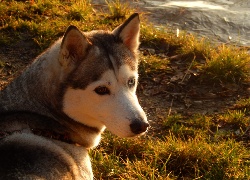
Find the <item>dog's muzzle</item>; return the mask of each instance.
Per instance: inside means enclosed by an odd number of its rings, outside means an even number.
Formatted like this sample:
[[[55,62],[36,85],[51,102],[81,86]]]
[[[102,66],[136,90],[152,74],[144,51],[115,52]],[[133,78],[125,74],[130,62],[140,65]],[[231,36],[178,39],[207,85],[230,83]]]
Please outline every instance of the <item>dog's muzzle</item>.
[[[130,125],[130,128],[133,133],[136,134],[140,134],[146,131],[149,126],[149,125],[148,123],[143,121],[139,119],[135,119],[135,121],[134,119]]]

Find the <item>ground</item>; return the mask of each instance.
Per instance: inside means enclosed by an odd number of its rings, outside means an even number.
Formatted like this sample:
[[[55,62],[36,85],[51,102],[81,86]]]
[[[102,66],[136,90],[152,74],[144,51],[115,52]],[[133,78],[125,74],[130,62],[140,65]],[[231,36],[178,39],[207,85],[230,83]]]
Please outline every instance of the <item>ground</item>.
[[[213,84],[201,84],[195,80],[190,80],[184,83],[181,83],[183,77],[177,78],[171,81],[179,72],[179,71],[167,74],[161,74],[151,79],[146,78],[142,78],[139,85],[138,94],[142,105],[146,110],[151,125],[154,130],[161,128],[162,121],[166,120],[166,117],[177,113],[181,114],[186,117],[190,117],[195,114],[202,114],[206,115],[217,114],[225,112],[232,108],[236,101],[243,98],[248,98],[250,94],[250,88],[249,84],[242,85],[238,85],[232,84],[220,86],[213,86]],[[182,64],[179,64],[179,69],[182,69]]]

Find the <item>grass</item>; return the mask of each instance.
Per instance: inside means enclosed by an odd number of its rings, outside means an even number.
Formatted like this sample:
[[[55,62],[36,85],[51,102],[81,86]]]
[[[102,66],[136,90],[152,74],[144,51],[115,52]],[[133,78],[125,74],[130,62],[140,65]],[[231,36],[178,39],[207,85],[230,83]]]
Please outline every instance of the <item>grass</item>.
[[[221,46],[220,46],[216,49],[211,51],[211,54],[209,59],[207,59],[206,65],[203,67],[204,75],[206,79],[210,79],[211,81],[224,82],[233,82],[237,83],[248,78],[249,78],[250,66],[249,67],[250,58],[249,53],[245,50],[241,50],[238,48],[234,46],[227,46],[223,45]]]
[[[200,132],[193,137],[186,140],[175,135],[170,130],[165,135],[165,137],[157,138],[150,137],[147,139],[143,138],[131,139],[126,139],[126,140],[106,134],[102,144],[96,149],[91,152],[93,159],[93,168],[96,172],[96,179],[165,179],[169,178],[174,179],[182,178],[191,179],[225,179],[236,178],[243,179],[249,177],[249,150],[243,148],[242,144],[233,140],[222,140],[216,141],[207,135]]]
[[[105,0],[105,1],[108,6],[108,8],[110,12],[110,18],[113,19],[117,19],[115,20],[122,18],[120,19],[124,19],[128,13],[129,14],[131,11],[131,9],[129,9],[129,4],[127,3],[123,3],[119,1],[121,0]]]
[[[170,71],[169,67],[168,69],[169,61],[169,60],[165,58],[165,59],[159,57],[155,55],[145,55],[147,56],[141,55],[140,62],[139,73],[141,76],[142,77],[153,77],[155,75],[159,74],[164,73],[169,70]]]
[[[245,131],[250,124],[250,117],[239,110],[234,110],[224,114],[208,116],[198,114],[190,118],[184,117],[180,114],[176,114],[168,117],[163,122],[164,129],[161,133],[161,137],[154,137],[150,136],[132,139],[122,139],[112,135],[108,131],[104,136],[102,142],[97,149],[92,150],[91,154],[93,158],[93,169],[97,172],[96,179],[178,179],[182,178],[187,179],[246,179],[250,177],[250,157],[249,150],[237,137],[243,136]],[[235,126],[231,130],[225,130],[231,125]]]
[[[189,116],[180,113],[170,114],[162,119],[160,132],[156,135],[149,135],[132,139],[123,139],[106,132],[100,145],[95,149],[90,151],[94,173],[96,179],[155,179],[159,180],[168,179],[250,179],[250,154],[249,143],[250,111],[250,99],[246,98],[238,101],[226,111],[221,113],[205,115],[197,114]],[[156,53],[141,52],[140,77],[151,79],[159,75],[171,73],[170,65],[174,61],[184,61],[188,70],[194,69],[198,72],[197,76],[198,82],[218,85],[230,83],[243,84],[249,82],[249,69],[250,59],[246,49],[225,45],[215,46],[205,39],[199,39],[194,35],[181,32],[177,35],[175,31],[164,27],[157,29],[142,16],[141,33],[141,47],[154,49]],[[67,26],[71,24],[78,26],[82,31],[89,31],[95,29],[104,29],[111,30],[122,22],[124,18],[129,16],[134,10],[130,9],[127,3],[123,4],[119,1],[106,1],[108,12],[94,10],[91,1],[79,0],[71,1],[46,0],[30,2],[12,1],[1,1],[0,6],[0,46],[12,47],[19,40],[31,41],[40,52],[47,48],[53,41],[62,36]],[[6,61],[0,61],[0,72],[6,66]],[[164,58],[159,54],[166,54]],[[168,58],[177,56],[177,59]]]

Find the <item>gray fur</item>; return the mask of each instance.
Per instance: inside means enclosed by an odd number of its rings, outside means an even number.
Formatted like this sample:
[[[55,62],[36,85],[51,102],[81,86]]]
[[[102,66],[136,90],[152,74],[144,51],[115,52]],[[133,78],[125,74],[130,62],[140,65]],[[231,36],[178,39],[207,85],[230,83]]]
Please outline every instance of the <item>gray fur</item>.
[[[0,138],[0,179],[93,179],[89,157],[87,153],[87,149],[96,146],[96,140],[104,130],[82,124],[68,117],[63,111],[63,97],[66,90],[70,87],[74,89],[85,89],[90,83],[99,79],[104,72],[111,69],[116,72],[122,64],[128,64],[131,70],[137,70],[138,63],[136,50],[126,42],[131,40],[121,37],[124,29],[133,19],[138,18],[138,14],[134,14],[122,25],[112,32],[100,31],[94,31],[82,34],[76,27],[70,25],[63,38],[59,40],[42,54],[36,58],[32,64],[17,78],[2,91],[0,93],[0,133],[4,137]],[[59,139],[50,138],[44,135],[44,131],[52,131],[63,136],[68,136],[72,143],[63,142]],[[35,133],[38,130],[42,132],[40,136]],[[75,146],[76,143],[81,146]]]
[[[73,149],[67,144],[49,140],[29,133],[14,133],[6,138],[0,142],[0,160],[1,164],[0,173],[0,179],[63,179],[67,180],[74,179],[93,179],[87,150],[79,147],[75,147]],[[80,160],[79,157],[84,157]]]

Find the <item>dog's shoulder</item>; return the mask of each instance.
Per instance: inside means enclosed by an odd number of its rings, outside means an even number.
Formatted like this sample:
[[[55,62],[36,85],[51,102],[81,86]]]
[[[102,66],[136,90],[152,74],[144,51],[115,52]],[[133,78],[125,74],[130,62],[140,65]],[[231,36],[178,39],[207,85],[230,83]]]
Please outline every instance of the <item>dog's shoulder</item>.
[[[0,160],[1,164],[0,169],[0,179],[15,179],[21,177],[25,177],[33,179],[35,178],[50,179],[84,179],[83,176],[87,178],[85,179],[90,179],[92,175],[90,170],[91,166],[87,167],[86,165],[79,169],[83,162],[80,163],[74,154],[77,154],[86,157],[82,159],[85,160],[85,165],[89,161],[88,157],[87,150],[82,149],[81,154],[79,154],[80,150],[72,151],[72,147],[66,147],[67,145],[58,144],[54,142],[33,134],[27,133],[14,133],[0,141]]]
[[[54,135],[49,133],[47,137],[41,136],[34,134],[35,129],[31,127],[42,128],[50,126],[50,128],[60,130],[59,125],[50,118],[31,113],[21,113],[16,112],[16,113],[1,114],[0,119],[0,126],[3,127],[0,131],[0,179],[16,179],[20,178],[35,179],[91,179],[93,176],[91,169],[90,161],[87,150],[85,148],[76,146],[77,145],[58,141],[48,137]]]
[[[0,170],[0,179],[15,179],[19,177],[29,177],[36,176],[33,178],[50,179],[54,178],[61,179],[67,178],[69,179],[73,179],[73,172],[69,169],[67,169],[68,166],[67,161],[63,158],[59,158],[59,155],[61,156],[65,154],[57,154],[59,150],[54,144],[49,142],[45,142],[43,138],[29,134],[20,133],[16,133],[1,140],[0,145],[0,159],[1,163]]]

